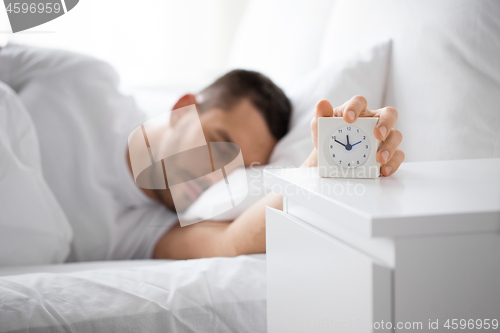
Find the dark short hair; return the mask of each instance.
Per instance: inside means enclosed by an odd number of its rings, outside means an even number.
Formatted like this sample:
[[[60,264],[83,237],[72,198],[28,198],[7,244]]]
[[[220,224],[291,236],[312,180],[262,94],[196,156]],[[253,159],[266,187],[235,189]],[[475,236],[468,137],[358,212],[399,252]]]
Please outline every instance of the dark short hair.
[[[287,133],[291,115],[291,103],[283,91],[266,76],[258,72],[238,69],[230,71],[218,79],[206,88],[200,92],[202,99],[199,104],[200,113],[215,107],[228,111],[243,99],[247,98],[263,116],[272,135],[278,140],[280,139]]]

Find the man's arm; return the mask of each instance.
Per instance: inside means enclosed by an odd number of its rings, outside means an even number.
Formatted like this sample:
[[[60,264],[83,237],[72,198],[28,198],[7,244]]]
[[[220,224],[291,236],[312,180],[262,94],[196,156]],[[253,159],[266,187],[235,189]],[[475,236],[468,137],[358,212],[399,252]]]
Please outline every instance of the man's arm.
[[[265,225],[265,211],[266,206],[282,210],[282,197],[274,193],[270,193],[253,205],[232,222],[224,222],[206,221],[185,227],[176,226],[165,234],[156,245],[154,252],[154,258],[171,259],[184,259],[223,256],[233,256],[254,253],[262,253],[266,251]],[[318,102],[315,115],[311,122],[311,135],[315,147],[301,167],[313,167],[317,165],[317,122],[319,117],[343,116],[346,122],[353,123],[359,116],[370,117],[378,117],[379,119],[374,131],[375,137],[383,143],[377,153],[377,161],[382,164],[381,171],[382,175],[388,176],[396,172],[404,159],[404,153],[398,149],[403,137],[399,131],[393,129],[397,119],[397,113],[395,109],[388,107],[373,111],[368,109],[366,99],[361,96],[355,96],[341,106],[333,108],[329,102],[325,100]]]
[[[154,259],[187,259],[207,257],[235,256],[243,254],[258,253],[264,253],[266,250],[265,237],[265,207],[267,206],[282,210],[282,197],[274,193],[270,193],[251,206],[232,222],[208,221],[200,222],[186,227],[182,227],[178,224],[166,233],[157,243],[154,252]]]

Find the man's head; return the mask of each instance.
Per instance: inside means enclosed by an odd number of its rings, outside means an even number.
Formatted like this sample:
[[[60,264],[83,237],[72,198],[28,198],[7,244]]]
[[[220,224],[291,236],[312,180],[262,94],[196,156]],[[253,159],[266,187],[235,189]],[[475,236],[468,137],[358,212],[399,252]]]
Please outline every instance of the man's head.
[[[240,147],[245,166],[255,163],[265,164],[278,140],[284,136],[287,132],[291,114],[291,106],[290,102],[282,90],[278,87],[267,77],[257,72],[242,70],[233,70],[220,78],[196,95],[192,94],[185,95],[174,105],[173,110],[195,104],[198,111],[198,115],[206,142],[231,142]],[[181,113],[172,112],[170,122],[167,129],[163,129],[161,134],[167,145],[182,145],[188,147],[199,140],[199,136],[196,132],[196,122]],[[154,190],[154,197],[165,204],[169,209],[175,209],[170,191],[166,190]],[[186,202],[193,202],[210,184],[203,184],[199,183],[198,188],[186,188]],[[197,174],[197,163],[188,163],[184,161],[178,165],[179,173]],[[187,209],[176,203],[178,209]]]
[[[204,133],[208,142],[219,141],[236,143],[241,149],[247,166],[253,162],[266,163],[277,141],[287,133],[291,114],[291,104],[284,92],[267,77],[257,72],[242,70],[233,70],[218,79],[195,96],[189,94],[180,99],[173,109],[196,103]]]

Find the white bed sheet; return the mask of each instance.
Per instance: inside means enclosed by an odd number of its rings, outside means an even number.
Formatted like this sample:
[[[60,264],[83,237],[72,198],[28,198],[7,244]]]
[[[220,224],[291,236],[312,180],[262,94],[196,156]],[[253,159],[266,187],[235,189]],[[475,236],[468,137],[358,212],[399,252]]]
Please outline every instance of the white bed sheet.
[[[91,332],[265,332],[267,323],[266,316],[266,267],[265,254],[231,258],[214,258],[180,261],[156,260],[88,263],[6,268],[0,269],[0,332]]]

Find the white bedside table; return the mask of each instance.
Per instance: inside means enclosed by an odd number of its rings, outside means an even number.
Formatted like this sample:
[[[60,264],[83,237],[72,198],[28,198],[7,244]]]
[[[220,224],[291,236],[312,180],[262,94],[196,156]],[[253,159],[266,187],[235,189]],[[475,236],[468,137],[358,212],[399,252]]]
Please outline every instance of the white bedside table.
[[[270,333],[311,332],[408,332],[479,331],[476,326],[472,329],[445,329],[446,321],[452,327],[462,319],[474,319],[474,325],[486,326],[485,319],[500,321],[500,159],[473,160],[404,163],[396,174],[390,177],[375,179],[327,179],[317,177],[315,168],[268,170],[265,174],[266,187],[283,196],[283,211],[266,208],[268,283],[268,328]],[[394,325],[401,324],[407,327],[387,329],[387,321]],[[437,324],[439,329],[429,329],[429,323]]]

